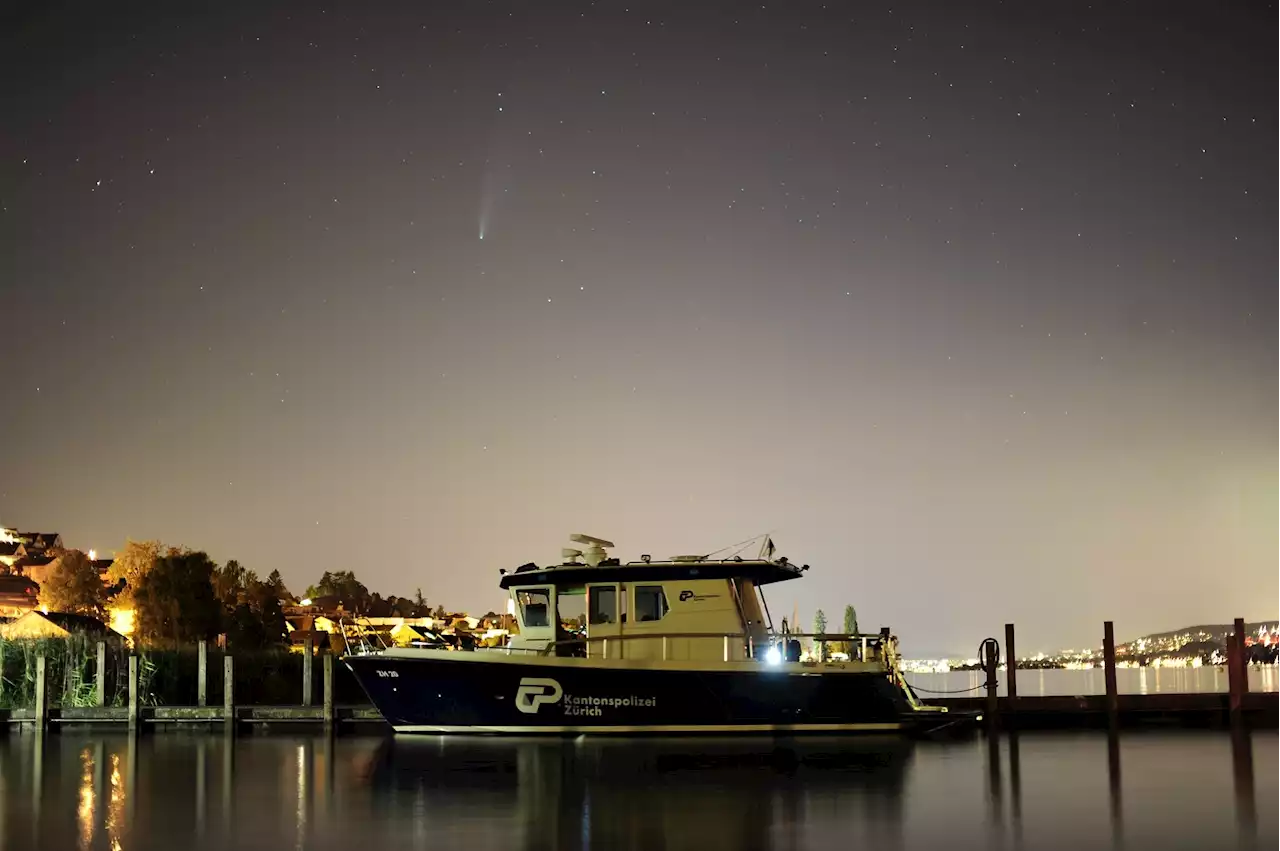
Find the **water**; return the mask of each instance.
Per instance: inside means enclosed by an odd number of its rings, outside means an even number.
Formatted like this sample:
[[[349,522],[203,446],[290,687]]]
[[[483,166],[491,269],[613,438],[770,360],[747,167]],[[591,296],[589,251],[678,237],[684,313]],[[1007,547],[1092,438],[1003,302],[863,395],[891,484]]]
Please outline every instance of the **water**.
[[[1215,666],[1179,667],[1117,668],[1117,689],[1119,694],[1136,694],[1228,692],[1228,676],[1225,667]],[[1099,668],[1081,670],[1051,669],[1045,670],[1021,669],[1017,671],[1018,696],[1064,696],[1105,694],[1104,670]],[[985,672],[975,670],[940,673],[907,673],[906,678],[926,701],[935,692],[961,692],[972,689],[972,695],[984,695]],[[1280,686],[1280,676],[1276,665],[1252,666],[1248,671],[1249,688],[1250,692],[1276,692]],[[999,677],[999,695],[1005,695],[1005,672],[1001,671]]]
[[[983,738],[943,743],[889,739],[635,739],[533,740],[415,737],[224,737],[174,733],[137,738],[72,734],[0,737],[0,850],[113,849],[120,851],[227,849],[395,849],[545,849],[549,851],[651,849],[713,851],[720,849],[1074,849],[1248,849],[1277,847],[1277,734],[1174,730],[1165,732],[1028,734],[999,740],[994,749]]]

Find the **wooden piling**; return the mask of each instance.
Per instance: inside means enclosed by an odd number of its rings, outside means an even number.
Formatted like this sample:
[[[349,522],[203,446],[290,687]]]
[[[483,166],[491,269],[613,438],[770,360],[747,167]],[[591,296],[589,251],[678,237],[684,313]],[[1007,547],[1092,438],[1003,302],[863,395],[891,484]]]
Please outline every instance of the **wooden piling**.
[[[1116,674],[1116,658],[1113,622],[1105,621],[1104,626],[1103,653],[1104,657],[1104,676],[1106,692],[1106,704],[1109,729],[1114,730],[1119,728],[1118,692]]]
[[[325,653],[323,657],[323,720],[327,732],[333,734],[335,717],[334,710],[334,657],[332,653]]]
[[[95,706],[100,707],[106,707],[107,653],[106,642],[100,639],[97,643],[97,662],[95,684]]]
[[[198,641],[198,649],[197,698],[197,707],[205,707],[207,704],[207,642],[204,638]]]
[[[1016,676],[1017,660],[1015,649],[1015,629],[1014,624],[1008,622],[1005,626],[1006,681],[1006,691],[1010,704],[1017,696]]]
[[[312,668],[314,649],[314,639],[310,630],[304,641],[302,683],[302,698],[301,705],[305,707],[311,706],[313,690],[312,683]]]
[[[234,662],[232,654],[226,654],[224,658],[224,705],[223,720],[228,731],[234,730],[235,715],[234,692]]]
[[[1008,710],[1004,722],[1007,729],[1013,729],[1016,714],[1017,692],[1016,676],[1017,666],[1017,659],[1015,647],[1015,628],[1013,623],[1006,623],[1005,629],[1006,679],[1006,705]]]
[[[1245,628],[1243,618],[1235,618],[1233,628],[1233,633],[1228,639],[1228,659],[1229,703],[1232,724],[1238,724],[1241,719],[1245,694],[1248,690],[1247,677],[1248,672],[1245,640]]]
[[[38,734],[43,734],[46,730],[48,718],[48,709],[46,675],[46,657],[42,652],[36,659],[35,707],[36,721],[36,730]]]
[[[130,654],[128,662],[128,729],[130,733],[135,733],[138,727],[139,705],[139,683],[138,656]]]
[[[984,669],[986,674],[986,688],[987,696],[985,712],[988,732],[994,735],[998,729],[998,680],[997,661],[998,647],[993,639],[989,639],[983,643],[982,649]]]

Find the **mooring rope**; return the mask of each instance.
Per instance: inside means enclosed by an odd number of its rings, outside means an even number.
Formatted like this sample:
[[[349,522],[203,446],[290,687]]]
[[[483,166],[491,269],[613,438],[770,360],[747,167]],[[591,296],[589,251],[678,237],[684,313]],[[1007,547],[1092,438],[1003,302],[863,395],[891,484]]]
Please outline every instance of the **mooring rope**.
[[[992,638],[987,638],[979,646],[979,659],[990,656],[993,663],[992,668],[998,668],[1001,658],[999,642]],[[987,688],[989,682],[985,681],[983,683],[967,689],[951,690],[935,690],[927,689],[908,683],[913,691],[935,694],[961,694]],[[988,655],[988,648],[992,651]]]
[[[952,690],[938,690],[926,689],[913,684],[908,683],[914,691],[935,694],[958,694],[975,691],[987,687],[985,682],[977,686],[968,689]]]

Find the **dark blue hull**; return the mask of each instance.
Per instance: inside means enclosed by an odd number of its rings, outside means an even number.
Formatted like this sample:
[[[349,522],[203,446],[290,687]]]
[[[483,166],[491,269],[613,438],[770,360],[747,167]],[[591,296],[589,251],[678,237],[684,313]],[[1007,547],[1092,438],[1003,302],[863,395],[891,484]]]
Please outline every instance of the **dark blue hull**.
[[[822,672],[781,668],[705,670],[610,666],[569,659],[541,662],[513,655],[484,659],[479,654],[438,652],[407,655],[350,656],[344,659],[384,717],[398,732],[546,734],[614,733],[849,733],[923,732],[970,723],[974,716],[914,708],[905,693],[884,672]]]

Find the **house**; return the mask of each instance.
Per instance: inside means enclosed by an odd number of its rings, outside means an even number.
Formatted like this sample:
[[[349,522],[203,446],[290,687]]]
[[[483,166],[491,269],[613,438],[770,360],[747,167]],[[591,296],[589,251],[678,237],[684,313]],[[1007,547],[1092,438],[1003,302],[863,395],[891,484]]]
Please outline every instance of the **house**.
[[[8,567],[11,572],[22,572],[25,563],[55,556],[63,547],[63,542],[59,533],[42,533],[24,532],[12,527],[0,527],[0,563]]]
[[[28,554],[24,545],[19,541],[6,540],[0,539],[0,563],[11,569],[19,562],[26,558]]]
[[[413,623],[403,622],[390,629],[389,636],[397,646],[405,647],[413,645],[438,645],[442,643],[440,637],[425,626]]]
[[[43,584],[47,579],[57,559],[50,557],[27,557],[18,563],[15,571],[39,585]]]
[[[7,639],[26,638],[66,638],[76,634],[84,635],[92,638],[123,642],[124,637],[108,627],[101,621],[95,618],[77,614],[33,610],[0,627],[0,636]]]
[[[62,549],[64,545],[60,533],[29,533],[19,532],[18,537],[26,546],[29,553],[34,555]]]
[[[10,574],[0,576],[0,616],[10,616],[17,617],[25,614],[36,607],[39,588],[37,584],[24,576]]]

